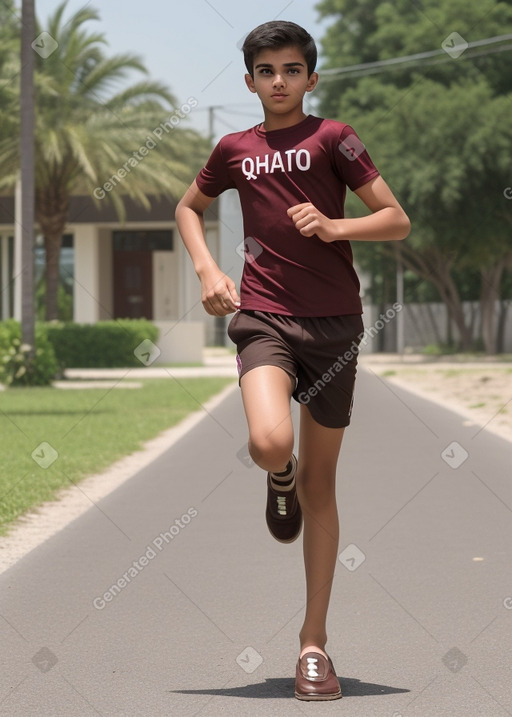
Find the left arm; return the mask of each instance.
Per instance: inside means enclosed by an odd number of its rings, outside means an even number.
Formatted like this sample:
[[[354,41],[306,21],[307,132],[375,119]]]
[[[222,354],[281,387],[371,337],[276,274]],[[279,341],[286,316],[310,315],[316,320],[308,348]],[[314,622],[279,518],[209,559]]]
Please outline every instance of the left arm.
[[[405,239],[409,234],[411,226],[410,221],[405,212],[382,177],[378,176],[354,192],[373,213],[365,217],[342,219],[330,219],[324,215],[310,203],[305,203],[294,206],[286,211],[301,234],[305,236],[312,236],[316,234],[323,242],[330,242],[338,240],[380,241],[397,240]]]

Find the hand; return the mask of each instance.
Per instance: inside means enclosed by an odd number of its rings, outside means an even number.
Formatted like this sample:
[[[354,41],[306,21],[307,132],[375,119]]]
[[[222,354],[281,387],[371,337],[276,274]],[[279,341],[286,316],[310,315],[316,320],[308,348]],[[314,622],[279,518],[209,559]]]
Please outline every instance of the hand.
[[[287,211],[288,216],[291,218],[299,232],[304,236],[310,237],[316,234],[323,242],[330,242],[338,238],[334,233],[334,226],[333,221],[321,213],[313,204],[307,202],[290,207]]]
[[[237,293],[235,283],[218,268],[201,277],[202,297],[203,307],[208,314],[215,316],[225,316],[238,310],[240,303],[240,298]]]

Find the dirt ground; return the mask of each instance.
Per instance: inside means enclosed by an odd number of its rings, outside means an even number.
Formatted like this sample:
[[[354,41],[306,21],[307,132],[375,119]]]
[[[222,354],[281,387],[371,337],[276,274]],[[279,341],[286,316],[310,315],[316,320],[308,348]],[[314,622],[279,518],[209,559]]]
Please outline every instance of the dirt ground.
[[[507,439],[512,441],[512,363],[495,361],[468,362],[456,357],[452,360],[440,359],[426,359],[420,356],[403,356],[384,354],[361,355],[359,360],[361,364],[378,375],[417,394],[438,402],[463,415],[476,426],[489,430]]]

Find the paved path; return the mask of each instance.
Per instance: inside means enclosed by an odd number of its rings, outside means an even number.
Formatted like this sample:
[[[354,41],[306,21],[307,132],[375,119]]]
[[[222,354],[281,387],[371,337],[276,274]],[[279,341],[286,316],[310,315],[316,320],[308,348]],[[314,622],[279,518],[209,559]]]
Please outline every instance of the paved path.
[[[300,542],[285,547],[272,541],[264,523],[265,482],[262,472],[246,460],[245,427],[238,392],[232,393],[217,409],[155,462],[0,576],[1,715],[61,717],[193,715],[286,716],[342,714],[352,717],[499,717],[512,714],[510,663],[512,628],[510,442],[463,424],[464,418],[384,382],[367,370],[360,371],[353,424],[347,432],[338,474],[342,536],[331,610],[329,649],[342,683],[345,699],[331,704],[305,704],[293,699],[293,678],[304,599]]]

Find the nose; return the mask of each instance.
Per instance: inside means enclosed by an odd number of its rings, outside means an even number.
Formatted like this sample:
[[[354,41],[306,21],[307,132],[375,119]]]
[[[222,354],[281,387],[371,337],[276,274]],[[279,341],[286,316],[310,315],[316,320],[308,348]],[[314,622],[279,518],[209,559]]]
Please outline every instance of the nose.
[[[285,81],[283,77],[279,74],[276,74],[273,83],[274,87],[282,87],[285,85]]]

